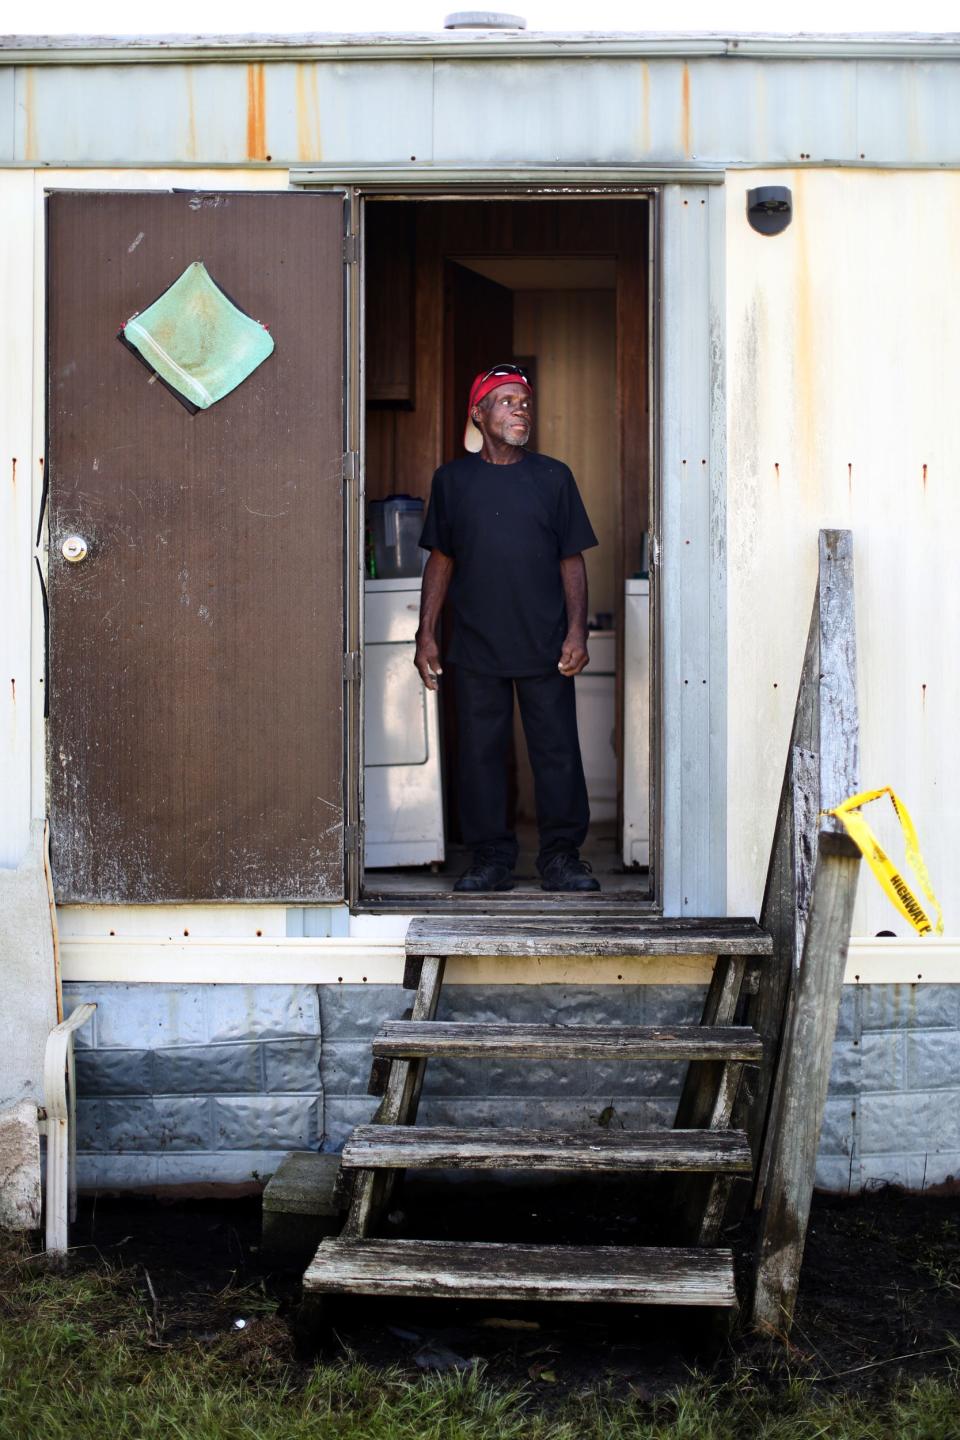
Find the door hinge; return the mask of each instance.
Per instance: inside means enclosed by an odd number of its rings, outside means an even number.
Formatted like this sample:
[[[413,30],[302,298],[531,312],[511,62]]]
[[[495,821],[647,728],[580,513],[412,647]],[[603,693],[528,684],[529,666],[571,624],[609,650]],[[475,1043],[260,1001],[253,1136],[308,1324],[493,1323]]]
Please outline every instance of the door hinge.
[[[349,234],[344,237],[343,254],[345,264],[352,264],[357,263],[359,256],[359,237],[355,234]]]
[[[351,450],[343,453],[342,473],[344,481],[349,483],[357,481],[359,473],[359,456],[357,450]]]
[[[343,673],[345,682],[349,684],[356,684],[360,681],[361,667],[361,657],[359,651],[344,652],[343,663]]]
[[[354,851],[359,849],[360,837],[360,828],[354,821],[345,823],[343,832],[345,849],[349,851]]]

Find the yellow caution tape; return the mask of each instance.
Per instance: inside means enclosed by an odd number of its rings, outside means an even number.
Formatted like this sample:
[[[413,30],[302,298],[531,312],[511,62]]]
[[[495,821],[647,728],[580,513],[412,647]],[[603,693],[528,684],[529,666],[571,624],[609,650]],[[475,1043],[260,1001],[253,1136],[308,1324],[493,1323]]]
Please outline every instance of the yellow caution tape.
[[[840,805],[826,812],[840,821],[861,852],[882,887],[894,905],[919,934],[942,933],[944,928],[941,908],[933,891],[926,866],[920,851],[916,830],[907,808],[889,786],[851,796]],[[885,796],[889,796],[904,836],[907,862],[917,878],[923,893],[936,912],[935,924],[880,845],[868,823],[859,812],[860,807]]]

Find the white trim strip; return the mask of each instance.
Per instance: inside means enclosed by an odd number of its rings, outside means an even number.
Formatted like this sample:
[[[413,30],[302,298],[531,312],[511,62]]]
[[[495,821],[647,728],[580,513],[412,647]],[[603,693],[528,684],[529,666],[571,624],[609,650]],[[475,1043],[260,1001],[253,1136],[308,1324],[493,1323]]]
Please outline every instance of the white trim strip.
[[[4,36],[0,64],[111,64],[281,60],[383,60],[498,59],[518,57],[551,60],[580,57],[689,58],[701,57],[815,59],[953,59],[960,48],[956,34],[801,34],[621,32],[524,32],[514,30],[392,34],[209,35],[131,36]]]
[[[63,981],[74,983],[360,984],[400,984],[403,974],[405,950],[401,941],[380,943],[361,938],[305,939],[294,938],[165,940],[83,937],[62,940]],[[709,978],[712,966],[704,957],[671,957],[581,960],[551,958],[502,960],[456,957],[448,961],[448,983],[477,985],[530,984],[604,985],[615,984],[704,984]],[[960,984],[960,940],[929,937],[918,941],[854,937],[844,978],[847,984]]]
[[[292,165],[289,169],[289,180],[292,187],[331,186],[383,187],[420,190],[425,187],[496,186],[563,187],[578,186],[586,194],[609,187],[627,186],[637,188],[674,183],[723,184],[724,164],[693,164],[685,165],[648,163],[586,166],[561,163],[554,165],[517,164],[499,167],[472,165],[468,163],[434,165],[429,162],[365,163],[347,164],[332,162],[328,164]]]

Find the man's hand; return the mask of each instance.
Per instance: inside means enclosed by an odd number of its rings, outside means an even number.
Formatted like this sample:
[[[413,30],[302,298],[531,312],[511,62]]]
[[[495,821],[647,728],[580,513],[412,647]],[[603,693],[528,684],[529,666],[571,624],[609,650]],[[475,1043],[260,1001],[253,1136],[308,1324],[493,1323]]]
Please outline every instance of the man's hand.
[[[587,647],[587,580],[585,563],[582,554],[577,554],[560,560],[561,578],[564,594],[568,628],[558,667],[561,674],[571,677],[581,672],[589,662]]]
[[[419,625],[416,635],[416,647],[414,664],[426,688],[435,692],[438,688],[438,677],[442,672],[436,635],[444,602],[454,570],[454,560],[435,547],[431,552],[423,574]]]
[[[558,668],[563,675],[570,677],[577,675],[589,664],[589,657],[585,635],[577,632],[570,631],[564,641]]]
[[[442,673],[439,645],[433,635],[421,635],[418,630],[414,664],[426,688],[434,691],[438,689],[438,678]]]

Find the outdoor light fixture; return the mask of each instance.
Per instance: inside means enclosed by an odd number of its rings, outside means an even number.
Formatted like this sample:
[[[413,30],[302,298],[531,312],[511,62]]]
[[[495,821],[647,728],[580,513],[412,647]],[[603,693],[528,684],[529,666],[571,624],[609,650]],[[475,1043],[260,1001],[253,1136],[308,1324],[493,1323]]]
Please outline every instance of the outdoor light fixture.
[[[792,218],[792,194],[789,188],[784,186],[763,186],[747,191],[747,219],[752,228],[760,234],[769,235],[779,234],[788,227]]]

